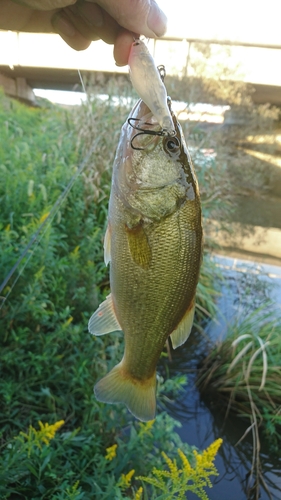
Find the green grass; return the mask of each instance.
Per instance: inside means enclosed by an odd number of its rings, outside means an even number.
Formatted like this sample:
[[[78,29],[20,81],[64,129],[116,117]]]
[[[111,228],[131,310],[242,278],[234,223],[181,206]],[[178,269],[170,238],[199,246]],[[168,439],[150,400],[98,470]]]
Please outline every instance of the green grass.
[[[93,338],[86,329],[90,315],[109,292],[108,271],[103,262],[103,237],[105,229],[112,165],[121,125],[129,111],[123,107],[117,108],[112,102],[102,103],[97,100],[71,111],[52,106],[29,108],[0,95],[0,282],[5,277],[66,186],[93,142],[98,138],[98,143],[82,174],[76,181],[70,193],[3,291],[0,314],[0,420],[1,424],[0,495],[3,499],[64,499],[113,498],[134,498],[138,489],[143,486],[143,498],[158,498],[156,491],[135,478],[141,476],[149,477],[154,466],[162,470],[165,466],[161,451],[174,461],[178,455],[179,447],[192,462],[191,447],[181,442],[174,429],[177,423],[164,413],[160,413],[151,429],[135,421],[121,405],[105,405],[96,401],[93,391],[95,381],[121,359],[124,347],[121,333]],[[205,259],[198,294],[197,322],[214,311],[213,270]],[[38,421],[51,425],[63,420],[64,424],[48,444],[38,438]],[[183,384],[178,379],[160,384],[159,395],[171,392],[175,396]],[[106,459],[106,448],[118,443],[118,456],[113,461]],[[133,468],[136,472],[130,479],[128,475]]]
[[[277,450],[280,446],[281,438],[281,395],[280,391],[281,371],[280,361],[281,357],[281,318],[272,312],[272,305],[266,304],[265,306],[255,309],[245,317],[238,319],[228,326],[227,337],[216,345],[205,359],[199,376],[198,383],[202,391],[206,391],[218,393],[225,403],[225,407],[235,412],[241,417],[255,423],[266,435],[268,444]]]
[[[252,462],[249,474],[253,482],[253,494],[259,499],[261,486],[268,491],[267,481],[263,476],[260,453],[264,450],[264,445],[266,441],[267,452],[280,454],[281,432],[281,395],[280,391],[281,371],[280,361],[281,357],[281,316],[277,317],[272,303],[265,303],[262,307],[256,308],[233,321],[228,327],[226,338],[216,344],[202,362],[198,375],[197,383],[201,392],[214,400],[220,401],[220,411],[225,410],[225,419],[230,411],[242,419],[248,426],[239,441],[243,440],[249,432],[252,436]],[[254,294],[254,289],[250,292]]]

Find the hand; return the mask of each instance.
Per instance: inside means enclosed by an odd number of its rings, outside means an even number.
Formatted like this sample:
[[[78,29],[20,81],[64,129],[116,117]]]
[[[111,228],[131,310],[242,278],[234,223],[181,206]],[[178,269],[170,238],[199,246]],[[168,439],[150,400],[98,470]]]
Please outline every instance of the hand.
[[[77,50],[84,50],[90,45],[91,41],[101,39],[107,43],[114,44],[114,57],[117,65],[127,65],[130,48],[133,38],[133,34],[142,34],[148,37],[162,36],[166,29],[166,17],[154,0],[16,0],[0,0],[0,29],[40,33],[57,32],[69,46]]]

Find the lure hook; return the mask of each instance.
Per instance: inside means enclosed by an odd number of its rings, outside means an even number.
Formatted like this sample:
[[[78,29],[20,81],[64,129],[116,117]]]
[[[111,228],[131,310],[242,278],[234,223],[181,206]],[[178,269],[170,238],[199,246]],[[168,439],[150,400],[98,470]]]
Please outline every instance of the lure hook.
[[[164,83],[164,80],[166,76],[166,72],[165,67],[164,65],[159,65],[157,68],[159,72],[160,77],[163,83]]]
[[[168,135],[162,130],[156,131],[154,130],[144,129],[133,123],[131,122],[138,122],[141,120],[137,118],[129,117],[128,120],[129,125],[133,128],[140,131],[135,135],[133,137],[130,142],[132,149],[137,150],[144,150],[144,148],[140,148],[136,147],[133,144],[133,140],[134,142],[135,138],[141,135],[150,135],[164,137],[162,136]],[[146,125],[152,125],[151,123],[147,122],[143,123]]]

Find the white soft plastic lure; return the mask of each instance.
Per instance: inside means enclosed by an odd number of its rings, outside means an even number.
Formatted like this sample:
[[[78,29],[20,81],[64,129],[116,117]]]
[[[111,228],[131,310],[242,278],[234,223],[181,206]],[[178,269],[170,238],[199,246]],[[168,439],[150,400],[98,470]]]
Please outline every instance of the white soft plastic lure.
[[[144,42],[137,38],[133,43],[131,49],[128,62],[131,80],[134,87],[139,96],[149,108],[157,121],[161,125],[164,135],[174,135],[175,131],[173,121],[167,103],[167,92],[153,58]]]

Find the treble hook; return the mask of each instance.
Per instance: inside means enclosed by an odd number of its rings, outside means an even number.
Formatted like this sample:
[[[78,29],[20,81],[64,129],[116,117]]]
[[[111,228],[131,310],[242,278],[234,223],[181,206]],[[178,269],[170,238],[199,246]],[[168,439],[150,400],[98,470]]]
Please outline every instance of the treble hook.
[[[159,65],[157,68],[159,72],[160,77],[162,81],[163,83],[164,81],[166,74],[165,66],[163,65]]]
[[[137,150],[143,150],[146,148],[141,148],[135,147],[133,144],[133,140],[134,142],[135,138],[141,135],[146,135],[163,136],[168,135],[162,130],[157,131],[155,130],[144,129],[140,127],[139,127],[135,124],[132,123],[132,121],[136,121],[138,122],[141,120],[137,118],[129,117],[128,120],[129,125],[133,128],[140,131],[135,135],[133,137],[130,142],[132,149]],[[152,124],[148,122],[144,122],[145,125],[152,125]]]

